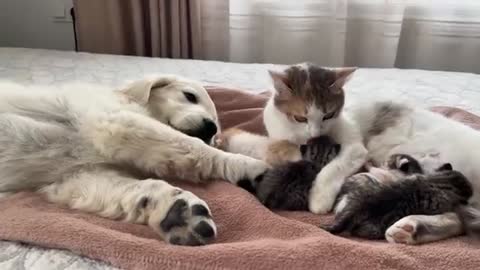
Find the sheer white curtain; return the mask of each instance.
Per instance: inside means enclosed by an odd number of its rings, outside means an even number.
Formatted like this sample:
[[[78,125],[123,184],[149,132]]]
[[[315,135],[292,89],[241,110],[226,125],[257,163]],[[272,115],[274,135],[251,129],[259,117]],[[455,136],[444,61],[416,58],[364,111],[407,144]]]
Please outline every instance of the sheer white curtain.
[[[204,54],[207,59],[227,60],[237,62],[262,62],[288,64],[304,61],[311,61],[327,66],[353,65],[363,67],[391,67],[480,72],[480,0],[435,0],[261,0],[209,0],[202,3],[202,34]]]

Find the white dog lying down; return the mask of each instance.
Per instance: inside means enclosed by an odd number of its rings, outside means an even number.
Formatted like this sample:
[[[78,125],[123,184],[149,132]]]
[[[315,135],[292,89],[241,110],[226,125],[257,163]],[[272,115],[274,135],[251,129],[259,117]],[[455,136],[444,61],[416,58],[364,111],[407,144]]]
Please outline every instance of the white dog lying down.
[[[0,191],[3,195],[25,190],[31,190],[42,193],[49,201],[109,218],[148,225],[169,243],[184,245],[202,245],[215,238],[216,228],[207,204],[193,194],[173,186],[162,180],[147,177],[153,175],[158,178],[177,179],[187,179],[199,182],[214,179],[225,179],[233,183],[243,180],[253,180],[268,168],[264,162],[242,155],[223,152],[208,145],[219,128],[216,111],[212,101],[203,87],[187,79],[167,75],[138,81],[119,91],[111,91],[94,86],[76,86],[64,91],[23,90],[16,86],[0,84]]]

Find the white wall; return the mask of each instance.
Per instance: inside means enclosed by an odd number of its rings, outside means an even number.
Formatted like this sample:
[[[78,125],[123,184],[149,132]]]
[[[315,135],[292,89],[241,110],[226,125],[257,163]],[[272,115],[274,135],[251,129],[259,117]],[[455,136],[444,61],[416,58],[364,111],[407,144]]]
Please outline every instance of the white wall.
[[[74,41],[73,26],[71,21],[69,12],[72,5],[72,0],[0,0],[0,47],[19,47],[38,48],[68,50],[74,50]]]

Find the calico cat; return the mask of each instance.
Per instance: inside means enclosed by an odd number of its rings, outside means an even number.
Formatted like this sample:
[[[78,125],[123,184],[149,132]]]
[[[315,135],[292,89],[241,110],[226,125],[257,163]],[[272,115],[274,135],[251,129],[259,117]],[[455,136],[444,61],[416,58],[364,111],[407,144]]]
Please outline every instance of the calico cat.
[[[288,210],[299,210],[308,211],[308,195],[314,180],[319,171],[339,153],[341,146],[326,136],[322,136],[311,140],[305,145],[301,145],[299,150],[302,156],[302,160],[281,164],[274,167],[265,173],[263,177],[257,180],[257,184],[253,192],[262,204],[271,209]]]
[[[410,155],[419,161],[425,173],[432,173],[448,160],[454,168],[465,175],[472,183],[474,194],[470,201],[470,206],[480,205],[480,194],[476,188],[480,186],[480,167],[476,164],[480,157],[480,132],[460,123],[420,107],[399,102],[379,100],[372,96],[359,102],[354,100],[345,109],[345,85],[355,72],[355,68],[346,68],[326,69],[314,64],[304,63],[290,66],[282,70],[270,71],[273,83],[272,94],[264,110],[264,122],[269,138],[263,138],[262,144],[268,145],[280,140],[286,140],[294,144],[303,144],[311,138],[325,135],[329,136],[341,145],[341,150],[337,157],[324,167],[316,177],[309,192],[308,207],[311,212],[322,214],[331,211],[345,179],[357,172],[366,162],[368,158],[376,164],[383,164],[392,155],[402,153]],[[457,215],[443,214],[441,215],[413,215],[403,218],[391,226],[387,231],[389,242],[415,244],[435,241],[462,234],[462,222]],[[251,142],[247,135],[229,137],[229,147],[236,148],[238,153]],[[480,212],[472,209],[469,221],[480,229]]]
[[[311,138],[327,135],[342,145],[342,149],[337,157],[324,168],[320,172],[313,183],[309,198],[309,210],[315,213],[326,213],[330,211],[335,201],[336,197],[345,178],[355,173],[365,164],[367,157],[367,151],[361,139],[360,130],[355,129],[355,123],[345,117],[343,111],[345,100],[344,86],[356,70],[355,68],[326,69],[310,63],[306,63],[291,66],[283,71],[269,71],[273,81],[274,91],[265,108],[263,116],[266,129],[270,138],[277,139],[285,139],[297,144],[303,144]]]
[[[347,178],[342,187],[335,208],[336,212],[333,224],[324,228],[332,233],[337,234],[347,232],[354,236],[370,239],[384,239],[386,230],[397,221],[404,217],[411,215],[436,215],[456,211],[466,204],[472,195],[472,188],[469,182],[462,173],[453,170],[450,164],[444,164],[434,173],[426,175],[416,160],[407,155],[393,155],[387,163],[387,169],[384,174],[368,173],[360,173]]]

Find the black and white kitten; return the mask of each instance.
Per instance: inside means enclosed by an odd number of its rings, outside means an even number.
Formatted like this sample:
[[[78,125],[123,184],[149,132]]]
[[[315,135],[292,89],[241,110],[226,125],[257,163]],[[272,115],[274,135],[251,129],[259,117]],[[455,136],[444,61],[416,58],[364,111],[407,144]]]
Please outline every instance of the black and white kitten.
[[[461,205],[466,205],[473,193],[471,185],[464,175],[457,171],[454,171],[449,163],[442,165],[434,174],[424,175],[421,167],[415,159],[407,155],[392,155],[386,165],[387,169],[383,172],[359,173],[347,179],[341,189],[335,208],[336,212],[333,224],[324,228],[334,234],[347,232],[354,236],[370,239],[383,239],[387,229],[397,221],[406,216],[413,215],[433,215],[460,210]]]
[[[321,169],[335,157],[339,152],[341,147],[330,138],[325,136],[312,139],[305,145],[300,145],[300,151],[302,155],[302,160],[294,162],[288,162],[282,165],[277,165],[266,173],[262,178],[258,180],[254,193],[259,200],[266,206],[271,209],[286,210],[299,210],[308,211],[308,195],[316,176]]]

